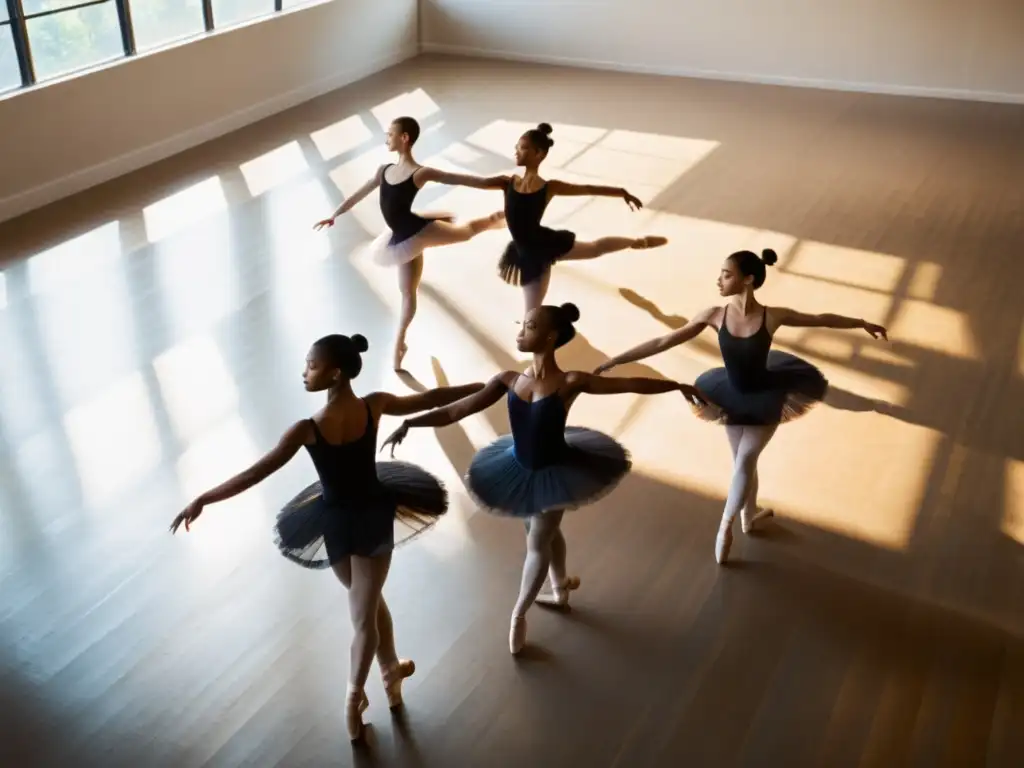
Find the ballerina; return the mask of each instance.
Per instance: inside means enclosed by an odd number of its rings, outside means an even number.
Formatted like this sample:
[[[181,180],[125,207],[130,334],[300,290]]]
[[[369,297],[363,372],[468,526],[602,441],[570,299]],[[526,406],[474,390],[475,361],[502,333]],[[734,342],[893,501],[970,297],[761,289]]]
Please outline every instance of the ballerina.
[[[700,395],[692,385],[649,378],[602,378],[583,371],[562,371],[555,360],[555,351],[573,338],[579,311],[572,303],[558,306],[542,306],[527,312],[517,340],[518,350],[533,353],[533,363],[525,374],[507,370],[493,377],[482,390],[458,402],[406,421],[383,444],[396,447],[413,427],[438,427],[452,424],[489,407],[506,395],[512,432],[476,453],[467,473],[467,488],[478,504],[491,513],[525,519],[527,546],[520,591],[512,613],[509,641],[511,654],[519,653],[526,641],[526,613],[535,600],[547,605],[567,607],[570,591],[578,588],[580,579],[566,575],[567,548],[561,525],[564,512],[587,505],[613,490],[632,467],[628,453],[615,439],[592,429],[565,426],[569,410],[579,394],[607,395],[623,393],[652,394],[679,391],[694,399]],[[552,594],[537,599],[546,574],[550,578]]]
[[[382,594],[394,550],[396,520],[421,531],[448,510],[447,490],[437,478],[415,465],[396,461],[375,463],[377,428],[382,415],[405,415],[448,404],[483,389],[484,383],[439,388],[406,397],[378,391],[360,399],[350,385],[362,368],[361,354],[369,348],[364,336],[329,335],[314,343],[307,356],[303,379],[307,392],[328,391],[327,405],[317,413],[292,425],[272,450],[245,471],[198,496],[170,524],[172,534],[184,523],[187,532],[206,506],[229,499],[253,487],[284,466],[302,447],[306,447],[320,480],[306,488],[282,509],[276,521],[276,543],[283,556],[312,570],[331,567],[348,592],[350,613],[355,631],[352,642],[346,716],[350,738],[356,742],[363,733],[362,713],[369,706],[364,688],[375,654],[379,664],[389,708],[402,705],[401,684],[416,669],[413,661],[397,657],[391,614]]]
[[[864,330],[874,338],[888,339],[884,326],[835,314],[808,315],[788,308],[760,306],[753,294],[766,280],[766,267],[777,262],[777,253],[767,248],[760,257],[751,251],[734,252],[723,263],[718,280],[719,294],[730,299],[728,305],[706,308],[680,329],[639,345],[606,361],[594,371],[599,374],[616,366],[645,359],[693,339],[706,327],[716,328],[724,366],[705,371],[695,382],[707,404],[695,406],[695,413],[703,419],[724,423],[734,459],[734,470],[716,542],[715,556],[718,564],[726,564],[733,538],[731,525],[739,511],[743,533],[750,533],[757,523],[774,515],[771,509],[757,509],[758,459],[780,424],[799,418],[824,398],[829,383],[816,367],[796,356],[770,348],[775,332],[782,326]]]
[[[412,149],[420,134],[420,126],[413,117],[399,117],[390,124],[386,140],[387,148],[399,155],[399,163],[382,165],[372,178],[347,199],[327,218],[315,223],[314,228],[319,230],[333,226],[336,219],[347,212],[376,189],[380,187],[380,208],[388,228],[371,243],[369,251],[378,264],[397,266],[402,305],[393,356],[393,368],[400,371],[407,350],[406,335],[417,310],[417,294],[424,267],[423,254],[425,249],[464,242],[488,230],[502,227],[504,214],[499,212],[458,225],[454,224],[454,217],[447,213],[412,213],[411,206],[420,189],[429,182],[480,188],[487,188],[495,183],[494,179],[452,173],[421,165],[413,158]]]
[[[542,122],[537,128],[526,131],[518,141],[515,150],[515,163],[525,169],[522,176],[502,176],[485,180],[485,186],[492,186],[498,181],[504,191],[506,223],[512,238],[499,262],[499,274],[506,283],[522,286],[526,311],[540,307],[545,299],[550,281],[551,266],[557,261],[588,260],[627,249],[647,249],[663,246],[668,242],[667,238],[652,235],[638,238],[610,236],[591,241],[578,241],[574,232],[543,227],[540,223],[551,198],[555,196],[596,196],[621,197],[632,210],[642,208],[642,202],[623,188],[597,185],[579,185],[553,179],[545,180],[539,174],[539,167],[554,144],[551,125]]]

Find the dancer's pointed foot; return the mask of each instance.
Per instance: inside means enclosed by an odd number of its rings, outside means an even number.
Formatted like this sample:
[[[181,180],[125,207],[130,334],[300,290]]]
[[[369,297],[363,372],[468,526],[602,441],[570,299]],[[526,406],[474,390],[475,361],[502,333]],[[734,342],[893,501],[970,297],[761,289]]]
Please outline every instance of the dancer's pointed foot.
[[[659,236],[649,235],[635,239],[630,247],[633,249],[648,249],[660,247],[666,245],[668,241],[667,237]]]
[[[749,534],[763,521],[774,516],[773,510],[766,508],[758,508],[752,516],[748,516],[745,509],[741,513],[741,527],[744,534]]]
[[[412,660],[404,659],[395,662],[386,668],[382,668],[382,679],[388,703],[389,709],[395,709],[403,705],[402,690],[402,684],[405,679],[413,675],[415,671],[415,664]]]
[[[568,606],[569,602],[569,593],[579,588],[581,582],[578,577],[573,576],[567,578],[565,582],[559,586],[553,586],[551,594],[539,594],[535,602],[540,605],[551,607],[563,608]]]
[[[348,733],[349,731],[350,741],[355,742],[360,740],[364,736],[365,726],[362,720],[362,714],[368,707],[369,703],[364,690],[354,690],[350,687],[346,703],[346,718]]]
[[[393,362],[393,368],[396,372],[404,370],[402,366],[405,356],[408,351],[407,343],[403,342],[395,348]]]
[[[509,639],[509,644],[510,652],[515,656],[524,648],[526,640],[527,624],[524,616],[513,616],[511,620]]]
[[[727,523],[723,521],[718,534],[716,542],[715,557],[719,565],[723,565],[727,562],[733,539],[731,520]]]

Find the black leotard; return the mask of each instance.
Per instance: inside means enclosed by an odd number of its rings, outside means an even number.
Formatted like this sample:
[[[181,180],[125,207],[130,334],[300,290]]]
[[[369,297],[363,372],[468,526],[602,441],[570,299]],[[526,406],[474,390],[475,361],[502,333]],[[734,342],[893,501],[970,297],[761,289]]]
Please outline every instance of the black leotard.
[[[394,185],[387,181],[386,170],[392,165],[388,164],[381,172],[380,197],[380,210],[392,234],[389,245],[395,245],[404,241],[419,233],[432,220],[419,216],[411,211],[412,204],[419,191],[413,179],[415,172],[402,182]]]
[[[513,284],[527,284],[540,278],[554,262],[573,249],[577,235],[569,230],[556,230],[540,225],[549,201],[547,183],[537,191],[529,193],[518,192],[515,188],[515,178],[512,177],[505,190],[505,213],[507,226],[512,238],[499,263],[499,273],[506,282]]]

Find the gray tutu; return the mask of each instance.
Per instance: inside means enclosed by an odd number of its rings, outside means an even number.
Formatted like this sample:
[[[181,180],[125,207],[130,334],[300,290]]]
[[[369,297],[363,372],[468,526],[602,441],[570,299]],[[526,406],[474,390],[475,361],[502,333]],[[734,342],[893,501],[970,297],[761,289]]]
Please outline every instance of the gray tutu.
[[[567,427],[564,432],[566,447],[557,461],[542,467],[531,469],[520,463],[515,454],[512,435],[505,435],[478,452],[472,461],[466,476],[467,487],[477,503],[490,513],[521,518],[529,518],[550,511],[575,509],[594,502],[612,491],[632,468],[628,451],[614,439],[598,431],[577,427]]]
[[[278,515],[275,527],[275,543],[284,557],[306,568],[324,569],[348,556],[374,557],[387,553],[433,525],[448,509],[448,492],[441,481],[416,465],[398,461],[376,463],[378,486],[373,493],[356,499],[346,499],[335,502],[324,500],[320,481],[313,483],[291,500]]]
[[[740,390],[732,384],[724,367],[713,368],[700,375],[693,384],[710,400],[708,406],[694,406],[694,412],[702,419],[730,425],[757,426],[770,426],[792,421],[804,415],[823,399],[828,389],[828,381],[817,367],[789,353],[773,350],[767,356],[767,372],[763,386],[750,390]]]

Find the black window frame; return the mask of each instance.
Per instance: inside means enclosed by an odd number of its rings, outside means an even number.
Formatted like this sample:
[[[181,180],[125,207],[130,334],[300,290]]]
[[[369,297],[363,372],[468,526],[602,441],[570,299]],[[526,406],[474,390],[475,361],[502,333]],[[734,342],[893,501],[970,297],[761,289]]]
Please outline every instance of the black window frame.
[[[7,3],[8,19],[0,22],[0,33],[9,26],[12,35],[21,78],[21,87],[4,91],[0,91],[0,95],[15,95],[20,90],[38,84],[38,80],[33,59],[27,22],[33,19],[62,13],[93,6],[113,3],[116,7],[124,58],[132,58],[138,54],[131,12],[131,0],[84,0],[55,9],[42,11],[26,15],[24,11],[23,0],[0,0],[0,3]],[[205,34],[216,30],[216,24],[212,0],[202,0],[202,9]],[[284,11],[283,0],[267,0],[272,6],[272,11],[268,11],[267,16]]]

